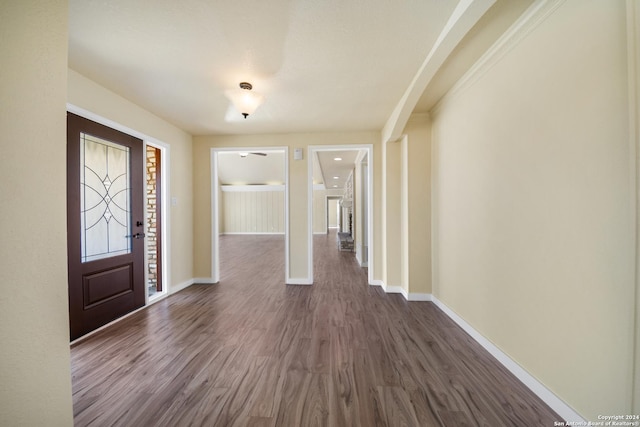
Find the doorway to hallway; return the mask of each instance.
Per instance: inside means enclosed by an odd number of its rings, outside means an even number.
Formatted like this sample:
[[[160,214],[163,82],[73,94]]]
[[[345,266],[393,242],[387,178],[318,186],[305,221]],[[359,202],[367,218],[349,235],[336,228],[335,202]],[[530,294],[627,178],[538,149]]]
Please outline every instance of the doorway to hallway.
[[[372,197],[372,168],[368,167],[372,161],[373,145],[364,144],[360,145],[325,146],[309,146],[308,172],[309,194],[309,261],[310,278],[313,279],[313,234],[325,233],[329,231],[331,219],[335,209],[336,220],[330,227],[336,227],[336,250],[353,251],[358,264],[362,267],[367,267],[373,252],[372,235],[373,214]],[[372,271],[368,269],[368,282],[373,283]]]
[[[327,234],[330,229],[340,229],[340,203],[341,197],[337,196],[327,196],[327,213],[326,211],[327,219]]]

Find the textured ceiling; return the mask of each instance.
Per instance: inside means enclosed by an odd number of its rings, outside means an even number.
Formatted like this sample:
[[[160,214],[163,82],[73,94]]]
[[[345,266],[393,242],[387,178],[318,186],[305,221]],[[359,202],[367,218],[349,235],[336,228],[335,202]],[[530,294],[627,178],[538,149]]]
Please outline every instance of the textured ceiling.
[[[365,130],[381,129],[434,44],[458,2],[454,0],[326,0],[216,1],[194,0],[69,0],[69,67],[194,135]],[[223,92],[238,86],[239,81],[249,81],[265,98],[264,104],[246,120],[233,110]]]
[[[409,107],[414,112],[427,112],[517,18],[533,0],[308,0],[233,1],[193,0],[69,0],[69,67],[193,135],[383,130],[396,111],[432,59],[444,50],[445,59],[420,89],[422,96]],[[242,158],[236,153],[225,160],[220,170],[220,182],[228,184],[258,184],[283,182],[281,153]],[[341,165],[332,160],[338,154],[318,152],[313,182],[342,187],[357,152],[342,154],[345,160]],[[264,104],[246,120],[231,105],[224,92],[237,87],[240,81],[249,81],[265,98]],[[474,2],[491,5],[481,18],[476,17],[456,45],[446,46],[446,39]]]

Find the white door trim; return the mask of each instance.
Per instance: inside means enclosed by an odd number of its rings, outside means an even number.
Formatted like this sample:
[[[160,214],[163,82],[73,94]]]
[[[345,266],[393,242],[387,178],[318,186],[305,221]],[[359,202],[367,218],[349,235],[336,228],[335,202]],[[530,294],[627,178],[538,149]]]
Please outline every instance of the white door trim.
[[[171,233],[170,211],[168,208],[168,202],[170,193],[170,170],[171,158],[170,145],[164,142],[85,109],[70,103],[66,103],[67,111],[93,121],[143,140],[145,146],[150,145],[161,149],[162,153],[161,164],[161,178],[162,182],[161,195],[162,200],[161,209],[161,239],[160,244],[162,249],[161,260],[162,265],[163,295],[165,296],[172,293],[170,277],[171,271],[170,255],[171,247],[170,237]],[[145,306],[149,304],[146,282],[145,283]],[[148,268],[148,261],[145,244],[145,272]],[[146,191],[144,191],[144,202],[146,207]],[[154,302],[162,297],[158,297]],[[146,153],[144,157],[146,160]]]
[[[217,190],[219,185],[218,172],[218,153],[223,152],[253,152],[266,150],[284,153],[284,169],[285,182],[284,186],[285,210],[285,284],[290,280],[289,265],[290,256],[289,245],[289,157],[289,147],[283,146],[275,147],[227,147],[211,148],[210,154],[211,180],[211,277],[213,283],[218,283],[220,279],[219,238],[219,203]]]
[[[373,166],[373,144],[352,144],[348,145],[312,145],[308,146],[308,215],[308,230],[307,234],[308,238],[308,275],[311,283],[313,283],[313,180],[313,159],[317,151],[345,151],[362,150],[366,151],[369,166],[368,171],[367,200],[367,212],[368,220],[367,224],[368,254],[368,261],[372,263],[374,251],[373,230]],[[368,268],[368,284],[374,284],[373,268]],[[363,158],[359,157],[360,161]]]

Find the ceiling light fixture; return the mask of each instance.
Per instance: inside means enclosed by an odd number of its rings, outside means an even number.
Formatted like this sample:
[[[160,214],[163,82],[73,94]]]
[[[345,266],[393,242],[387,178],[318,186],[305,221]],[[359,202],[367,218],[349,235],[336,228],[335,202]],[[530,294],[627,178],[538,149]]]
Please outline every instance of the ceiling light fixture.
[[[334,176],[333,179],[339,179],[339,177],[338,176]]]
[[[340,157],[335,157],[334,160],[336,161],[340,161],[343,159]]]
[[[263,102],[264,98],[262,95],[252,91],[253,86],[247,82],[242,82],[238,85],[240,89],[229,90],[225,92],[226,96],[230,99],[234,106],[244,117],[246,119],[248,115],[253,114],[258,107]]]

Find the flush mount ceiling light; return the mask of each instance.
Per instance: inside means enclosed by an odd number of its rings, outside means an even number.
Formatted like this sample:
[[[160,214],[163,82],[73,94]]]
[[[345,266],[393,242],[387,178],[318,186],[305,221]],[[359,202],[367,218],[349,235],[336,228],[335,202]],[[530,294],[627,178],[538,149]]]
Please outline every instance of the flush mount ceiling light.
[[[230,99],[234,106],[244,117],[246,119],[248,115],[253,114],[259,105],[260,106],[264,99],[262,95],[252,91],[252,85],[247,82],[241,82],[239,85],[240,89],[229,90],[225,92],[226,96]]]
[[[335,156],[334,161],[340,161],[343,159],[340,157],[336,157]]]

